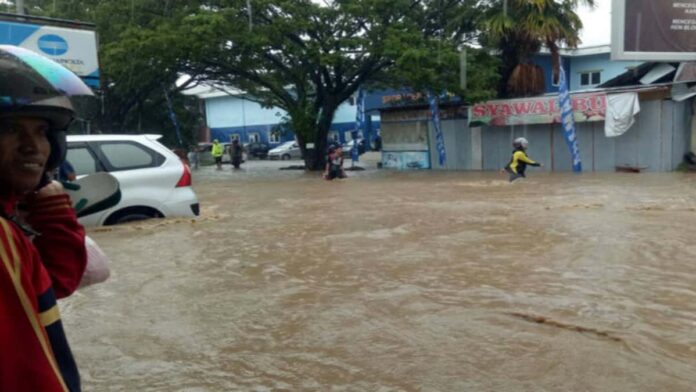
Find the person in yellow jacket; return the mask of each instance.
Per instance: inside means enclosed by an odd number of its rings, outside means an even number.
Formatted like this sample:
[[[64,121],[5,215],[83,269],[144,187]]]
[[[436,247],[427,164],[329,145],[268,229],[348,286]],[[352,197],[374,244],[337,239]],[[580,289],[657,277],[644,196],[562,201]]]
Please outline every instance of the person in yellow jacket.
[[[526,150],[529,144],[526,138],[521,137],[514,140],[513,145],[514,148],[510,162],[506,166],[504,170],[510,174],[510,183],[520,178],[526,177],[525,173],[527,165],[539,167],[544,166],[541,164],[536,162],[528,157],[526,153]]]
[[[214,139],[213,141],[211,153],[217,166],[217,170],[222,170],[222,159],[224,152],[224,146],[220,143],[218,139]]]

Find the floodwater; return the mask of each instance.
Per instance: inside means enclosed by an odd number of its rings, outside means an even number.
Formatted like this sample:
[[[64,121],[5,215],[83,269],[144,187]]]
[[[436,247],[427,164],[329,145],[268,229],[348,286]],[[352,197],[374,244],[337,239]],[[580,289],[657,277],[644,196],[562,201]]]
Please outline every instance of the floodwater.
[[[62,303],[63,320],[80,366],[85,391],[663,391],[694,391],[696,381],[696,176],[684,174],[543,174],[531,170],[527,181],[510,185],[501,173],[401,173],[373,170],[355,173],[342,182],[327,182],[314,175],[248,164],[244,171],[201,169],[193,179],[203,208],[200,220],[171,219],[89,231],[112,259],[112,277],[108,282],[82,290]]]

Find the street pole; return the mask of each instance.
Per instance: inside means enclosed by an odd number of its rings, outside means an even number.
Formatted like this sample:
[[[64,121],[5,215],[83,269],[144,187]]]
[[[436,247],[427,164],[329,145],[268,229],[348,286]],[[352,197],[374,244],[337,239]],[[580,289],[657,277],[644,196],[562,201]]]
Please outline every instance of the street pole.
[[[252,14],[252,9],[251,0],[247,0],[247,8],[249,23],[249,31],[252,31],[253,27]]]
[[[24,6],[24,0],[17,0],[15,1],[16,5],[16,13],[20,15],[25,15]]]

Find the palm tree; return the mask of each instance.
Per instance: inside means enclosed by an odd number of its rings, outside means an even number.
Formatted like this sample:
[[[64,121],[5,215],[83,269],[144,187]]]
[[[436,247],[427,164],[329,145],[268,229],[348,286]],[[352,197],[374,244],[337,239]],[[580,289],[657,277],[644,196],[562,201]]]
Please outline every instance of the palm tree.
[[[502,61],[500,95],[505,97],[528,96],[542,93],[545,88],[542,68],[532,63],[532,57],[545,45],[551,53],[554,82],[557,80],[560,68],[559,47],[575,48],[580,43],[579,32],[582,28],[582,23],[575,11],[580,4],[595,7],[595,0],[492,0],[486,2],[487,8],[483,20],[483,40],[499,48]]]

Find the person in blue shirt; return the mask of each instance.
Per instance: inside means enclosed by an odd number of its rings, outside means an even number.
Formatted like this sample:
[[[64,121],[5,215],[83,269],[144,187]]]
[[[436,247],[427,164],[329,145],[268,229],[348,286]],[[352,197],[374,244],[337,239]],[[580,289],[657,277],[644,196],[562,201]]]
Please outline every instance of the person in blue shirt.
[[[75,169],[71,164],[66,158],[60,165],[58,169],[57,178],[58,181],[71,182],[76,180],[76,176]]]

